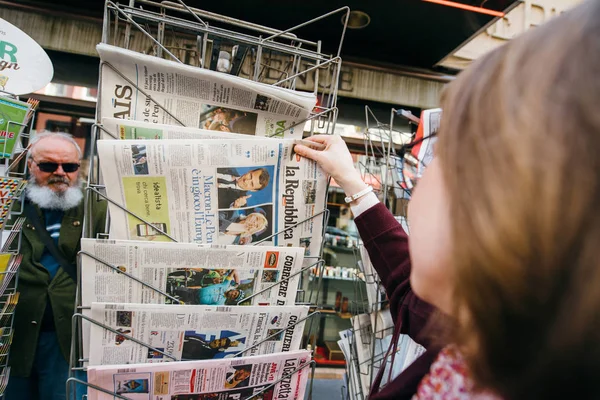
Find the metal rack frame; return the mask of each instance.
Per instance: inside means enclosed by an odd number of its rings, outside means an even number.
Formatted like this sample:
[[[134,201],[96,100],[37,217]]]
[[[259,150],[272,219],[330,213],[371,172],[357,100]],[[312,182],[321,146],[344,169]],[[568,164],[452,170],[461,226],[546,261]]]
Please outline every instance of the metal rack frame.
[[[244,60],[253,71],[247,78],[251,80],[296,90],[299,80],[314,74],[311,91],[320,98],[321,102],[307,119],[285,128],[289,130],[311,121],[311,134],[316,128],[327,133],[333,133],[337,116],[338,83],[341,70],[341,52],[347,25],[348,7],[343,7],[282,31],[190,7],[181,0],[176,2],[141,0],[130,0],[128,5],[121,5],[108,0],[105,7],[102,42],[127,49],[143,50],[160,58],[165,57],[175,62],[197,66],[201,68],[209,68],[209,48],[222,41],[244,46],[252,55]],[[322,20],[341,15],[343,22],[336,54],[327,54],[322,51],[323,43],[299,38],[294,32]],[[110,63],[102,62],[100,69],[100,81],[104,67],[110,68],[135,87],[182,126],[181,119],[169,112],[136,85],[121,74]],[[271,64],[283,60],[286,66],[283,70]],[[273,79],[268,71],[277,71],[280,79]],[[208,21],[215,22],[218,26],[210,25]],[[252,33],[240,33],[239,29]]]
[[[405,198],[409,198],[411,193],[402,186],[403,178],[402,173],[405,151],[410,148],[414,134],[407,135],[394,129],[394,121],[397,116],[401,116],[407,119],[412,124],[419,124],[419,119],[408,111],[391,108],[390,115],[390,123],[385,123],[380,121],[368,106],[365,106],[365,113],[366,125],[364,142],[366,161],[358,165],[363,177],[369,176],[379,182],[381,186],[378,196],[384,204],[390,199],[393,191],[396,198],[399,194]]]
[[[4,169],[2,176],[6,178],[13,178],[25,180],[27,173],[27,164],[24,159],[26,155],[31,133],[35,122],[36,111],[33,110],[30,119],[24,123],[13,121],[7,121],[7,133],[11,126],[19,127],[19,134],[15,141],[13,149],[13,155],[9,157],[3,156],[0,160],[0,164]],[[22,229],[25,219],[23,215],[23,202],[24,194],[22,190],[13,195],[9,205],[10,209],[2,222],[0,234],[6,238],[0,250],[3,253],[9,253],[16,257],[20,253],[22,241]],[[0,327],[9,331],[3,333],[2,340],[12,340],[15,307],[9,312],[3,312],[14,296],[18,296],[18,270],[12,271],[8,270],[0,273],[0,281],[7,285],[0,297]],[[10,345],[7,352],[0,355],[0,380],[8,382],[10,371],[8,364],[10,355]],[[7,139],[0,139],[1,153],[6,154]],[[0,91],[4,95],[19,101],[18,96],[5,91]],[[17,154],[16,149],[20,140],[23,149]],[[21,207],[15,207],[15,201],[19,201]],[[0,398],[4,397],[3,391]]]
[[[348,7],[341,8],[285,30],[278,30],[189,7],[182,1],[172,2],[166,1],[130,0],[126,6],[107,0],[105,5],[102,42],[128,49],[146,52],[160,58],[165,57],[175,62],[188,64],[203,68],[211,68],[211,50],[220,43],[242,46],[252,55],[244,60],[253,68],[248,79],[290,89],[296,89],[301,78],[313,74],[313,92],[322,101],[310,114],[307,119],[285,129],[289,130],[304,125],[310,120],[310,133],[318,130],[333,133],[337,116],[337,94],[341,63],[340,53],[346,29],[344,22],[336,55],[322,52],[322,43],[299,38],[294,31],[326,18],[342,14],[347,17],[350,11]],[[96,140],[104,134],[115,137],[98,122],[92,129],[92,145],[88,179],[85,194],[84,237],[90,237],[92,230],[90,215],[94,202],[104,200],[142,221],[175,242],[173,238],[152,223],[137,215],[106,195],[96,154]],[[113,329],[84,315],[85,308],[81,301],[80,284],[76,296],[76,313],[73,317],[73,339],[71,349],[70,376],[67,382],[68,399],[76,398],[76,386],[81,385],[95,389],[121,399],[126,397],[87,383],[76,376],[77,371],[85,370],[86,359],[81,358],[83,321],[116,333]],[[322,256],[324,241],[322,241],[318,257],[305,257],[305,264],[299,272],[260,291],[253,296],[275,287],[299,274],[301,277],[315,265],[321,269],[320,278],[310,292],[307,302],[305,290],[300,289],[296,297],[298,305],[314,305],[314,310],[306,317],[264,339],[264,341],[302,322],[309,321],[309,338],[313,327],[314,317],[319,315],[319,289],[322,284],[322,270],[324,266]],[[110,63],[101,62],[99,84],[101,88],[103,71],[107,68],[119,75],[170,116],[175,121],[183,126],[182,120],[132,82]],[[285,229],[293,229],[316,218],[324,219],[322,237],[326,228],[329,213],[326,209]],[[85,252],[80,252],[78,256],[78,268],[81,281],[82,257],[91,257],[112,269],[116,267]],[[168,294],[141,281],[126,273],[118,272],[163,296]],[[120,332],[127,339],[172,358],[161,351]],[[290,375],[310,366],[314,372],[315,363],[313,361],[293,371]],[[286,60],[285,69],[277,67],[272,60]],[[258,244],[281,234],[282,230],[252,245]],[[100,119],[101,97],[99,92],[97,115]],[[260,345],[262,341],[236,354],[240,355],[254,347]],[[279,74],[278,79],[273,79],[269,71],[275,71]],[[313,387],[310,379],[309,398]],[[266,385],[266,390],[279,382]],[[216,22],[212,26],[208,21]]]
[[[415,140],[416,133],[411,133],[403,138],[401,133],[394,129],[394,124],[397,118],[405,118],[412,124],[419,125],[422,121],[410,112],[400,109],[391,109],[389,123],[381,122],[374,114],[367,105],[365,109],[366,127],[364,140],[366,159],[358,165],[363,178],[375,179],[382,186],[377,196],[388,206],[393,198],[410,199],[411,189],[405,185],[403,170],[411,149],[426,138]],[[365,399],[380,368],[389,368],[390,375],[392,365],[389,357],[386,361],[386,356],[394,351],[393,349],[378,349],[378,342],[391,333],[389,327],[381,326],[378,314],[383,312],[383,307],[387,300],[382,298],[370,303],[366,291],[374,291],[378,296],[383,292],[380,279],[376,272],[367,273],[358,253],[359,268],[363,273],[355,288],[357,301],[367,308],[370,320],[368,324],[362,324],[358,317],[352,327],[352,341],[350,342],[351,358],[348,362],[348,385],[343,397],[350,400]],[[358,346],[369,346],[370,357],[359,363]],[[353,373],[357,374],[359,387],[354,387],[355,383],[349,376]],[[368,387],[365,386],[361,375],[369,375]],[[399,211],[400,218],[406,218],[406,208]],[[357,343],[359,335],[357,331],[361,331],[362,343]],[[416,160],[417,165],[424,165],[422,160]],[[403,223],[404,228],[408,231],[407,226]]]

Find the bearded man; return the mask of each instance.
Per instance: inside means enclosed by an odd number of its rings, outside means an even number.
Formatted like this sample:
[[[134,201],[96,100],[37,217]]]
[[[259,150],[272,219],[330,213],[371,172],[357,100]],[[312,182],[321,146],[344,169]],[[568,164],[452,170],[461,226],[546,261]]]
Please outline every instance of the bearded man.
[[[69,372],[69,360],[71,337],[71,321],[74,310],[77,283],[76,260],[82,234],[84,214],[83,193],[80,185],[79,172],[82,155],[79,147],[71,136],[63,133],[43,133],[36,136],[31,142],[27,160],[30,176],[25,195],[24,214],[27,218],[23,228],[21,251],[23,258],[19,271],[18,287],[20,298],[16,309],[14,323],[14,336],[10,354],[11,374],[6,394],[6,400],[50,399],[55,400],[67,398],[65,385]],[[106,203],[89,199],[93,202],[93,213],[87,217],[92,222],[91,231],[94,236],[104,230],[106,215]]]

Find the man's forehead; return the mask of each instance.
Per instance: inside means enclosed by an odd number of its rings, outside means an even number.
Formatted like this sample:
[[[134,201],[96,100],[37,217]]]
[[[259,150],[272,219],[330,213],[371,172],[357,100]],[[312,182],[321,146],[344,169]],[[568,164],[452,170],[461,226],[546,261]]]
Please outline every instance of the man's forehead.
[[[74,144],[68,140],[64,138],[58,137],[46,137],[41,139],[33,145],[31,151],[34,156],[38,154],[43,155],[70,156],[78,157],[78,152]]]

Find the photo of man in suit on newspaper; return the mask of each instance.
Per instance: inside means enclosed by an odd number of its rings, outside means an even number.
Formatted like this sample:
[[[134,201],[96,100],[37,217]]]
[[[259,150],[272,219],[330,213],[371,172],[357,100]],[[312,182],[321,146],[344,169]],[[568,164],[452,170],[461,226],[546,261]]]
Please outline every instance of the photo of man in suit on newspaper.
[[[234,168],[217,168],[218,205],[220,209],[236,209],[241,207],[258,205],[273,202],[273,190],[274,166],[267,166],[257,168],[242,167]]]

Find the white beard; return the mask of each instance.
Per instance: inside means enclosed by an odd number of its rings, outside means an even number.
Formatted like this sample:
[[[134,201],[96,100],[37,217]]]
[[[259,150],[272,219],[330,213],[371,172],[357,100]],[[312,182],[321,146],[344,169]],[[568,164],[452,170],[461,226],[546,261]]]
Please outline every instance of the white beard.
[[[55,192],[47,186],[39,186],[32,177],[25,188],[26,196],[28,199],[39,207],[43,209],[60,210],[65,211],[77,207],[81,202],[83,198],[83,194],[78,185],[69,187],[66,191],[59,193]]]

